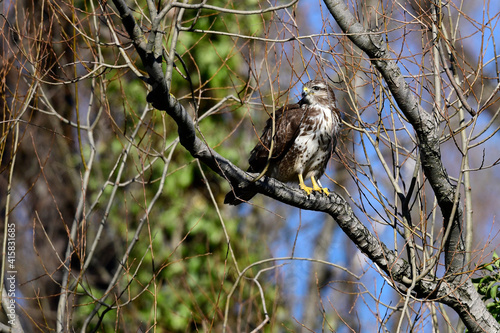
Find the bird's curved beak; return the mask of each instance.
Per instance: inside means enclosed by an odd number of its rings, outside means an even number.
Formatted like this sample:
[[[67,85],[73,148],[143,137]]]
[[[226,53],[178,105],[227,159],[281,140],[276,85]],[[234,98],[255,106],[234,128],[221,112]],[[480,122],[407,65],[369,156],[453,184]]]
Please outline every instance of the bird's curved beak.
[[[302,97],[305,98],[310,92],[310,91],[307,87],[303,87],[302,93]]]

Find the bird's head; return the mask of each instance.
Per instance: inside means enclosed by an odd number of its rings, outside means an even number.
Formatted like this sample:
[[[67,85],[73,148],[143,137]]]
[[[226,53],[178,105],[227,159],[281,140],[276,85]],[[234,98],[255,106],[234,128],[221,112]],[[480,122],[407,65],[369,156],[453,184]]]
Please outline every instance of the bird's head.
[[[319,103],[324,104],[331,104],[335,102],[335,98],[334,93],[332,89],[325,81],[319,80],[313,80],[304,84],[302,91],[302,101],[310,105]]]

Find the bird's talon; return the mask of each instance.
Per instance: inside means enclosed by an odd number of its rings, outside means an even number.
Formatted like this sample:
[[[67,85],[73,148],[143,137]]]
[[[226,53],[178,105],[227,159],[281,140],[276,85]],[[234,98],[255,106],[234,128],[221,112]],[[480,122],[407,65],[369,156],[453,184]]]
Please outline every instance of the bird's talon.
[[[326,194],[328,196],[330,193],[328,188],[324,188],[317,186],[319,187],[313,187],[313,190],[321,193],[322,194]]]
[[[319,192],[328,196],[330,194],[328,189],[326,188],[321,187],[317,181],[314,176],[310,178],[312,179],[311,180],[313,185],[313,190]]]
[[[316,184],[313,183],[313,191],[322,192],[323,192],[323,188],[322,188]]]
[[[306,192],[308,196],[309,195],[312,193],[313,189],[314,188],[309,187],[304,184],[300,184],[300,188]]]

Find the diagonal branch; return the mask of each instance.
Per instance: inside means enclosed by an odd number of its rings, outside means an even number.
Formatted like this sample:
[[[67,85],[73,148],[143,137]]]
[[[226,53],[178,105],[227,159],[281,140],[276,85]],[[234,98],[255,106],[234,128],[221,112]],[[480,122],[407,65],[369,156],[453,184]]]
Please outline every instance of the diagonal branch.
[[[451,182],[441,160],[440,144],[437,121],[434,116],[423,109],[404,78],[396,62],[392,57],[381,34],[366,31],[350,12],[345,4],[340,0],[324,0],[325,4],[341,28],[345,32],[352,42],[367,54],[375,68],[381,73],[400,109],[405,115],[417,134],[423,171],[433,189],[444,218],[444,226],[451,222],[453,224],[445,255],[446,264],[449,273],[458,272],[463,266],[464,255],[460,252],[463,248],[460,228],[462,216],[462,208],[457,206],[456,213],[452,215],[454,208],[457,204],[455,199],[456,187]]]
[[[257,181],[252,181],[254,177],[243,171],[212,149],[202,140],[198,138],[192,118],[174,96],[170,94],[167,82],[161,70],[161,59],[156,58],[145,50],[141,41],[142,32],[127,11],[119,9],[122,21],[134,44],[149,75],[148,83],[153,87],[147,99],[156,109],[164,111],[177,123],[180,142],[192,155],[235,186],[246,186],[250,189],[295,207],[324,212],[330,215],[362,252],[366,255],[394,282],[409,287],[413,283],[409,264],[384,244],[360,222],[349,205],[340,195],[333,193],[327,198],[320,195],[308,196],[302,191],[290,188],[275,179],[263,177]],[[390,55],[380,36],[368,34],[349,12],[346,6],[339,1],[324,1],[341,27],[357,45],[369,55],[374,65],[383,75],[399,106],[409,120],[417,133],[423,169],[435,193],[444,216],[445,226],[452,217],[451,232],[445,255],[448,273],[458,272],[462,266],[463,254],[455,252],[463,248],[460,236],[461,207],[455,205],[456,188],[451,183],[441,161],[437,123],[433,116],[424,111],[404,80],[396,63],[390,59]],[[466,317],[477,307],[485,307],[471,290],[472,284],[467,282],[462,287],[427,277],[416,282],[414,290],[419,298],[436,299],[455,308],[470,328],[486,327],[485,323],[490,323],[486,315],[478,318],[469,315],[469,321]],[[113,0],[116,6],[128,9],[122,0]],[[149,38],[154,40],[156,32],[152,31]],[[499,328],[498,323],[493,322],[493,329]]]
[[[433,190],[442,213],[444,228],[449,236],[442,241],[445,242],[445,264],[448,275],[438,283],[435,294],[426,294],[427,298],[440,297],[436,295],[444,293],[449,296],[438,300],[454,308],[471,332],[496,332],[500,331],[500,326],[487,310],[479,295],[466,275],[459,274],[463,270],[465,257],[464,248],[464,241],[462,237],[462,210],[457,189],[451,182],[442,162],[441,157],[438,123],[434,116],[424,110],[406,82],[396,62],[392,57],[381,34],[369,32],[356,20],[343,1],[339,0],[323,0],[329,11],[343,31],[357,47],[367,54],[374,67],[380,72],[400,109],[413,127],[417,135],[423,171]],[[424,296],[429,289],[425,288],[425,282],[421,280],[415,290],[420,297]]]
[[[364,253],[395,281],[404,284],[409,284],[410,269],[408,263],[399,257],[382,243],[358,219],[347,202],[339,195],[334,193],[327,197],[319,195],[313,197],[305,195],[302,191],[290,188],[275,179],[264,177],[257,181],[253,181],[254,177],[237,167],[208,146],[204,141],[197,137],[195,127],[192,119],[185,109],[170,92],[162,76],[158,77],[155,68],[155,64],[158,60],[148,55],[142,42],[133,42],[150,77],[147,81],[154,87],[148,96],[148,101],[158,110],[166,111],[177,124],[180,143],[190,152],[193,157],[197,158],[221,176],[228,180],[235,186],[247,186],[253,190],[285,203],[299,208],[324,212],[329,214]],[[127,10],[119,10],[124,25],[132,40],[137,41],[142,38],[142,31],[137,26],[123,0],[113,0],[114,5],[123,9],[125,5]]]

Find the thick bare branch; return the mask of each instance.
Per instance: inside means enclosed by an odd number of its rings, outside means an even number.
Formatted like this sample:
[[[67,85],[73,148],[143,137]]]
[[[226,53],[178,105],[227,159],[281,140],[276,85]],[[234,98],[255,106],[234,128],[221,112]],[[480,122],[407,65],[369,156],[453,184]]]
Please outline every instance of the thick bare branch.
[[[456,274],[464,268],[464,245],[461,225],[462,221],[462,209],[459,203],[456,187],[452,183],[442,163],[437,121],[433,115],[426,112],[422,107],[406,82],[396,62],[392,57],[381,34],[377,36],[366,30],[362,26],[350,12],[344,2],[340,0],[324,0],[325,4],[338,24],[356,46],[365,52],[374,66],[382,75],[399,107],[413,127],[417,135],[423,170],[435,194],[443,215],[445,230],[449,230],[449,236],[445,241],[445,260],[449,281],[456,286],[465,283],[459,287],[460,293],[470,293],[466,298],[462,295],[453,302],[447,304],[455,308],[471,331],[497,331],[500,326],[487,312],[484,303],[480,304],[470,295],[474,295],[470,281],[464,282],[454,281]],[[479,313],[483,314],[483,318],[472,318],[469,311],[472,306],[482,307]],[[462,300],[467,298],[470,303]]]
[[[345,4],[339,0],[325,0],[325,3],[339,25],[348,34],[349,38],[369,56],[372,63],[383,76],[399,107],[413,127],[418,136],[423,170],[434,191],[443,214],[445,226],[447,225],[455,205],[455,194],[456,188],[451,182],[441,160],[440,144],[437,121],[433,115],[426,112],[422,107],[406,82],[400,70],[383,41],[382,36],[368,33],[349,11]],[[448,269],[452,272],[463,268],[463,255],[455,252],[463,249],[460,243],[460,224],[462,211],[459,207],[454,217],[455,230],[451,233],[450,242],[446,257]]]

